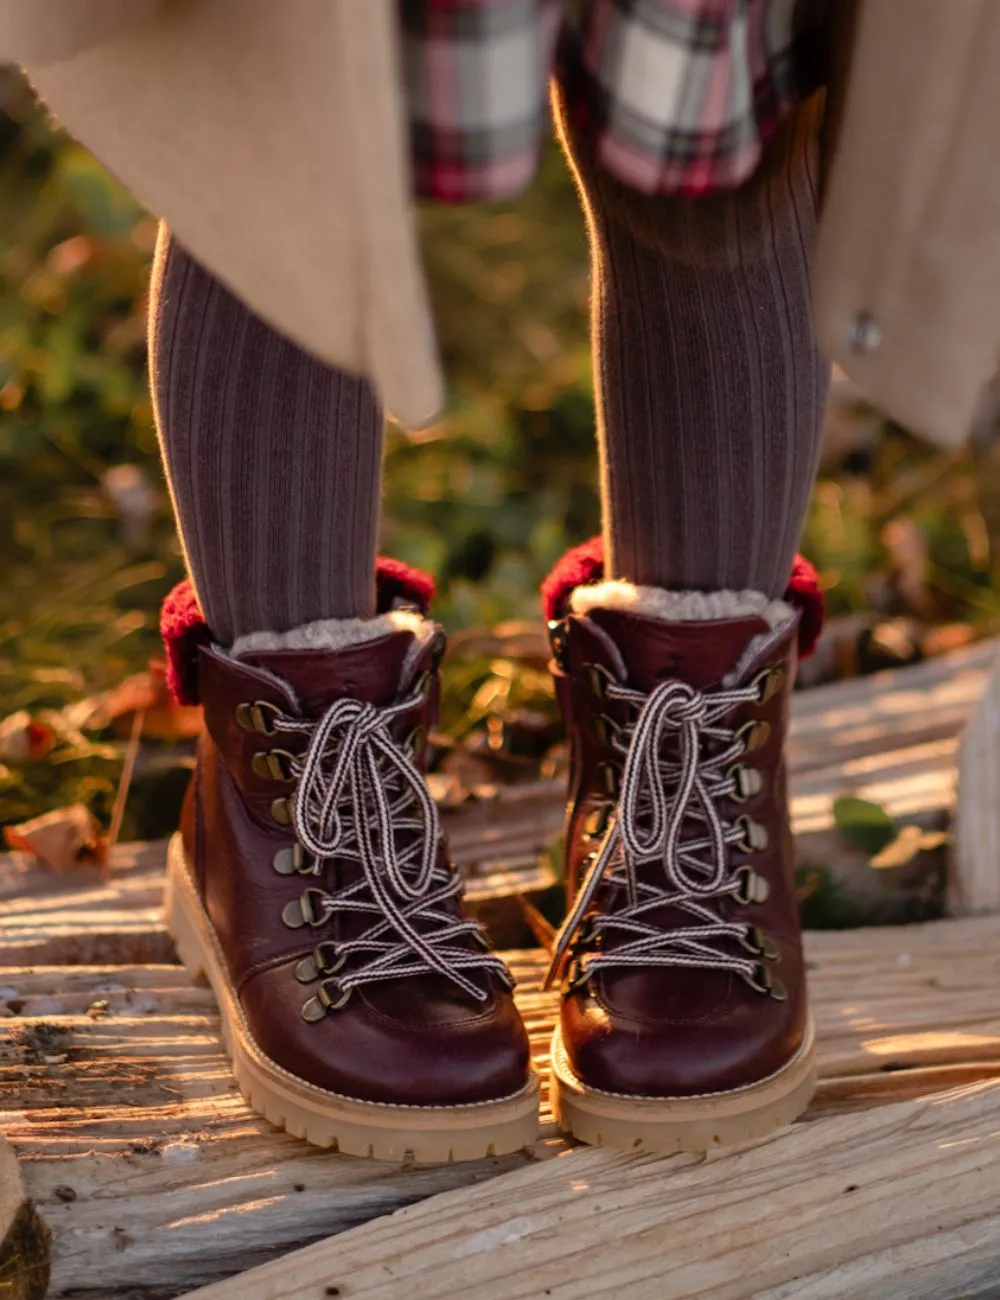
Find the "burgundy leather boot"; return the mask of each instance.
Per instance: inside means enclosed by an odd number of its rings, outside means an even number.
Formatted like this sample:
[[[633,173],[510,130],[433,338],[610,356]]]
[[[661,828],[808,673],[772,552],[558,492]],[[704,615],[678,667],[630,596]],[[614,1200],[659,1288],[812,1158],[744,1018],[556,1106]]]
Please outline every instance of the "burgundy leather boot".
[[[512,978],[477,924],[462,913],[461,883],[441,843],[436,809],[423,777],[422,755],[436,706],[443,633],[426,616],[427,588],[417,574],[380,564],[380,615],[372,620],[341,620],[309,625],[286,635],[242,638],[229,652],[213,644],[187,583],[172,594],[163,611],[174,693],[204,705],[206,732],[168,861],[167,923],[188,969],[207,975],[219,1002],[225,1039],[240,1087],[253,1109],[297,1136],[351,1154],[429,1162],[468,1159],[518,1150],[536,1138],[538,1094],[526,1033],[512,998]]]
[[[550,977],[561,979],[561,1011],[552,1047],[551,1091],[557,1122],[590,1144],[665,1152],[707,1149],[767,1134],[801,1114],[815,1089],[815,1058],[795,893],[783,747],[800,637],[815,638],[821,610],[815,577],[801,561],[785,602],[754,593],[678,593],[603,581],[599,544],[572,551],[544,588],[554,656],[552,668],[573,748],[565,859],[570,911],[558,938]]]

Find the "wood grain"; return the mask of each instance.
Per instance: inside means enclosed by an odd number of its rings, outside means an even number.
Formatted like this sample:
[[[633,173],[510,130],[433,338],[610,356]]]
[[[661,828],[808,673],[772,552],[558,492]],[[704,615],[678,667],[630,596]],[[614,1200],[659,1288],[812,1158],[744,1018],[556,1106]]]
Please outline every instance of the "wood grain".
[[[15,1013],[0,1021],[0,1124],[19,1150],[29,1191],[56,1232],[52,1288],[54,1298],[163,1300],[442,1191],[476,1186],[566,1153],[545,1109],[539,1141],[528,1153],[499,1160],[431,1169],[384,1166],[320,1152],[275,1131],[252,1115],[235,1092],[221,1045],[213,998],[175,966],[8,969],[0,971],[0,1006]],[[859,1113],[973,1081],[1000,1078],[1000,928],[994,920],[979,918],[921,926],[806,936],[813,1004],[817,1017],[823,1082],[806,1128],[846,1112]],[[557,998],[541,991],[543,957],[538,951],[508,953],[538,1067],[544,1072]]]
[[[1000,1276],[1000,1086],[994,1082],[857,1114],[798,1124],[778,1138],[706,1157],[652,1158],[587,1149],[468,1191],[441,1195],[229,1282],[196,1292],[189,1300],[305,1300],[340,1294],[355,1300],[446,1300],[472,1294],[479,1300],[596,1300],[601,1297],[635,1300],[805,1300],[868,1300],[889,1295],[924,1300],[961,1295]]]

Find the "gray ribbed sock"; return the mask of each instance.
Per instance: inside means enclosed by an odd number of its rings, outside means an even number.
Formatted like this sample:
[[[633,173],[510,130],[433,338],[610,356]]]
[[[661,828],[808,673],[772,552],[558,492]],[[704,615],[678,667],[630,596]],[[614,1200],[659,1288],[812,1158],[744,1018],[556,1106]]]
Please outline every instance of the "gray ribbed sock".
[[[814,99],[788,120],[752,180],[734,192],[695,199],[645,197],[616,182],[576,138],[567,143],[588,210],[593,260],[593,323],[608,574],[643,584],[700,590],[753,588],[778,597],[785,589],[815,476],[830,370],[816,348],[811,321],[810,259],[815,231],[819,108]]]
[[[319,362],[269,327],[197,263],[163,229],[153,274],[150,315],[150,369],[161,448],[188,564],[208,624],[223,645],[250,632],[283,631],[320,618],[371,616],[374,612],[374,567],[380,495],[383,415],[368,383]]]

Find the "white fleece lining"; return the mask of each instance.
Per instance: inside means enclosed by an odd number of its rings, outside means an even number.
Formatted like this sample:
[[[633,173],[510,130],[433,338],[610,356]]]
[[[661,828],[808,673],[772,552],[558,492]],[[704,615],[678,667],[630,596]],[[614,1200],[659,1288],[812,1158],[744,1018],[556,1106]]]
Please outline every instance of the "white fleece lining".
[[[597,584],[576,587],[570,598],[571,611],[583,616],[596,609],[608,609],[631,613],[666,622],[701,622],[760,617],[768,626],[770,631],[751,638],[738,662],[724,680],[724,686],[734,686],[741,682],[749,666],[768,650],[772,641],[780,639],[781,630],[796,617],[794,609],[784,600],[772,600],[762,593],[749,589],[738,592],[726,590],[712,592],[674,591],[611,580]]]
[[[577,587],[571,595],[571,608],[574,613],[584,615],[594,609],[601,608],[633,613],[666,622],[717,621],[751,617],[761,618],[774,630],[795,616],[792,608],[783,600],[772,600],[762,593],[751,590],[737,592],[728,590],[704,593],[693,591],[673,591],[616,580]]]
[[[396,610],[370,619],[353,618],[318,620],[283,633],[269,632],[250,633],[236,639],[228,652],[233,658],[253,653],[295,650],[316,650],[333,652],[364,643],[401,631],[411,632],[415,636],[403,665],[403,680],[412,663],[436,633],[437,624],[411,610]]]

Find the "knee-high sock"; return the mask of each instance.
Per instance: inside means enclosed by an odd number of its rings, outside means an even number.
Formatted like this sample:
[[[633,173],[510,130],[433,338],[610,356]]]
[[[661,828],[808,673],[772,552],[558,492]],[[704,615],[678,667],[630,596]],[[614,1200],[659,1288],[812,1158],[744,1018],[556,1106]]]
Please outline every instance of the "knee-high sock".
[[[209,626],[223,645],[248,632],[285,630],[319,618],[369,616],[374,613],[374,568],[381,479],[383,416],[371,387],[365,381],[319,362],[268,326],[195,261],[163,229],[153,274],[150,317],[150,364],[153,395],[163,458],[188,565]]]
[[[699,590],[754,588],[778,597],[786,585],[815,475],[830,369],[817,351],[811,323],[810,260],[814,237],[818,175],[818,104],[811,100],[788,119],[752,179],[735,191],[693,199],[643,196],[620,184],[598,164],[587,141],[575,137],[557,103],[563,140],[579,182],[588,219],[593,262],[593,332],[607,572],[637,583]]]

